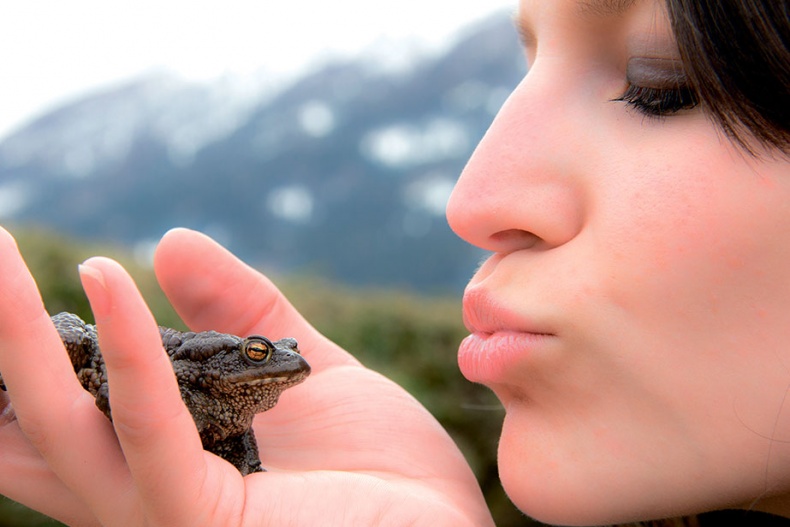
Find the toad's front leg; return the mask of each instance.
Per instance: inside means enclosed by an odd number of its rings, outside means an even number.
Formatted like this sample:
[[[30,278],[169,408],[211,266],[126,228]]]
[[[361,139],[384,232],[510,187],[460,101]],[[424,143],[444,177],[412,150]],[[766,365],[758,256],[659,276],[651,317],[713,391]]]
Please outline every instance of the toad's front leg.
[[[262,472],[266,470],[262,467],[254,434],[251,428],[244,433],[236,436],[230,436],[211,445],[204,445],[205,449],[219,456],[233,464],[243,475],[255,472]]]

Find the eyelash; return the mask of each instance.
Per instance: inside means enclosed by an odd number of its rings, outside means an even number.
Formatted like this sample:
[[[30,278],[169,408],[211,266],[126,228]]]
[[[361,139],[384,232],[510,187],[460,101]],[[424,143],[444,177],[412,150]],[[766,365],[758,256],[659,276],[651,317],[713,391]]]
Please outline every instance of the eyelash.
[[[618,102],[624,102],[644,115],[650,117],[665,117],[683,110],[689,110],[699,105],[699,100],[695,92],[689,86],[680,86],[668,89],[643,87],[633,85],[629,85],[624,94],[613,101]]]

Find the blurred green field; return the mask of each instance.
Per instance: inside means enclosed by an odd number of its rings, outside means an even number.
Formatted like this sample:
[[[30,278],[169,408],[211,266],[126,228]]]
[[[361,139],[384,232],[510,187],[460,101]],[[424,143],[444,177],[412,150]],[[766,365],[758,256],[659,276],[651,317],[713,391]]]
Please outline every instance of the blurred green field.
[[[496,449],[503,413],[495,397],[486,388],[469,383],[459,373],[456,364],[457,345],[466,334],[462,323],[460,298],[429,298],[401,291],[387,290],[353,289],[326,283],[317,278],[288,276],[274,279],[291,300],[310,322],[326,335],[358,357],[363,363],[397,381],[425,405],[451,433],[474,469],[499,527],[535,525],[509,502],[501,488],[496,471]],[[137,263],[129,252],[119,247],[97,246],[38,230],[12,228],[24,256],[36,279],[48,309],[52,313],[67,310],[78,314],[86,320],[93,320],[78,279],[76,266],[90,256],[98,254],[117,258],[132,274],[160,324],[175,327],[184,327],[160,290],[151,269]],[[59,524],[3,498],[0,502],[0,525],[38,526]]]

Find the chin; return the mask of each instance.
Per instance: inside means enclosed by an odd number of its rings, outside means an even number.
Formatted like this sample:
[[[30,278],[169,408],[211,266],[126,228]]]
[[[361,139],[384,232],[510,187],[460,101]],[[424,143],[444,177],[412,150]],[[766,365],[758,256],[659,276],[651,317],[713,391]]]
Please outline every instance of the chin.
[[[499,475],[504,489],[513,503],[528,516],[541,522],[556,525],[593,525],[600,517],[587,505],[590,500],[586,492],[579,493],[572,490],[576,485],[569,473],[574,462],[549,431],[529,419],[517,408],[517,404],[510,404],[503,426],[498,452]],[[604,521],[598,525],[610,522]]]
[[[586,506],[588,501],[587,497],[574,494],[560,476],[564,469],[553,462],[544,458],[552,453],[532,452],[532,459],[525,460],[521,455],[512,452],[504,435],[499,447],[499,472],[503,487],[511,501],[524,513],[535,520],[552,525],[597,525],[611,523],[608,516],[603,518],[593,509]]]
[[[506,417],[499,446],[498,458],[499,472],[503,487],[512,502],[524,513],[534,519],[547,524],[573,526],[618,524],[683,515],[686,511],[665,508],[669,504],[676,506],[678,502],[665,496],[647,480],[633,482],[615,461],[616,457],[603,454],[590,460],[587,453],[577,450],[569,440],[526,420],[517,410]]]

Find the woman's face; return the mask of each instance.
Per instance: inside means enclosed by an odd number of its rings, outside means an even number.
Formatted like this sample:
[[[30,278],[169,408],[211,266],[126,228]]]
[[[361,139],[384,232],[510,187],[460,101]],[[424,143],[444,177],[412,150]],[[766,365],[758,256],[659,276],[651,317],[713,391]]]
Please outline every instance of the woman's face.
[[[472,334],[461,346],[458,360],[465,376],[493,388],[507,410],[498,456],[503,485],[515,503],[528,514],[551,523],[606,523],[669,516],[728,506],[750,506],[788,512],[782,495],[790,491],[790,246],[790,165],[774,152],[754,159],[727,140],[700,108],[688,109],[676,87],[684,82],[663,6],[654,1],[522,0],[518,19],[531,69],[500,112],[465,169],[448,206],[449,223],[462,238],[493,253],[473,277],[465,296],[465,318]],[[680,111],[660,118],[643,113],[660,100]]]

